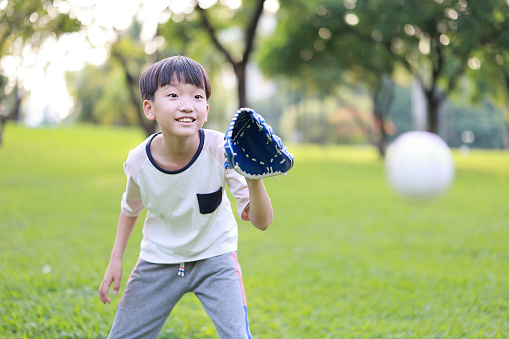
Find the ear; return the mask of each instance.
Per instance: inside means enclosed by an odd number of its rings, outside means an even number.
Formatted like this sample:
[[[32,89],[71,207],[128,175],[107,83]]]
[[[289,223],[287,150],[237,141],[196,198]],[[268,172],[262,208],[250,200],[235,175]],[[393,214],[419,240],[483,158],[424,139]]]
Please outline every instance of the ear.
[[[207,122],[209,109],[209,104],[207,104],[206,109],[206,113],[205,120],[203,121]]]
[[[153,104],[151,100],[147,100],[147,99],[143,101],[143,108],[145,115],[148,120],[156,120],[156,117],[153,110]]]

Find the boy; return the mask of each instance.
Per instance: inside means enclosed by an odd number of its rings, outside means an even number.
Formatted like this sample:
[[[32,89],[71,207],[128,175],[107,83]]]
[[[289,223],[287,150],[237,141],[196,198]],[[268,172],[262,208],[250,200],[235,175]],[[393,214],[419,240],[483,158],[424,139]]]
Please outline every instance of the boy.
[[[140,257],[131,274],[118,307],[109,338],[156,338],[174,306],[185,293],[194,291],[215,325],[220,338],[251,338],[240,269],[236,256],[238,229],[225,189],[226,183],[236,200],[239,214],[242,220],[249,221],[260,230],[266,230],[272,221],[272,206],[262,181],[246,179],[231,169],[224,170],[224,134],[201,128],[207,120],[211,88],[208,75],[199,63],[182,56],[174,56],[155,63],[140,78],[140,88],[146,119],[157,121],[162,131],[151,136],[130,152],[124,167],[127,178],[127,186],[122,198],[117,232],[109,264],[99,289],[99,296],[103,303],[110,303],[108,292],[112,282],[114,294],[118,294],[122,272],[122,257],[130,235],[140,212],[146,207],[147,215],[143,229]]]

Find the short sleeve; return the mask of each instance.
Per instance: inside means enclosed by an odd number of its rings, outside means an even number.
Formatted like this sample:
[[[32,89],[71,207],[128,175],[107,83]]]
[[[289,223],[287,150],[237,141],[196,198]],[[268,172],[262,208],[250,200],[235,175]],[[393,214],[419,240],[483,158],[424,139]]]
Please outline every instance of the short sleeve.
[[[249,196],[249,192],[246,180],[245,178],[233,170],[228,168],[225,173],[226,180],[230,191],[232,195],[236,198],[237,204],[237,212],[240,218],[242,213],[249,204],[250,201]]]
[[[138,171],[133,172],[131,166],[130,159],[128,156],[128,160],[124,163],[124,171],[127,178],[127,182],[126,189],[122,196],[121,205],[121,213],[127,216],[132,217],[138,216],[140,212],[144,209],[144,205],[142,201],[139,185],[136,182],[136,175]]]
[[[249,205],[249,191],[247,185],[246,179],[232,169],[224,169],[224,164],[226,160],[224,148],[224,134],[211,130],[205,130],[206,133],[205,144],[204,148],[211,154],[217,162],[219,167],[225,172],[225,180],[232,195],[236,198],[237,204],[237,210],[239,217],[240,217],[245,208]]]

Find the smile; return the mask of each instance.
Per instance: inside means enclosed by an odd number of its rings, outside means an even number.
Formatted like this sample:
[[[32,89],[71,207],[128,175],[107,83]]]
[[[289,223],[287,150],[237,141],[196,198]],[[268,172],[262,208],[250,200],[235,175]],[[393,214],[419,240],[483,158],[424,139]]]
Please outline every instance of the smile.
[[[191,123],[195,121],[196,120],[188,117],[184,117],[184,118],[177,119],[178,122],[187,123]]]

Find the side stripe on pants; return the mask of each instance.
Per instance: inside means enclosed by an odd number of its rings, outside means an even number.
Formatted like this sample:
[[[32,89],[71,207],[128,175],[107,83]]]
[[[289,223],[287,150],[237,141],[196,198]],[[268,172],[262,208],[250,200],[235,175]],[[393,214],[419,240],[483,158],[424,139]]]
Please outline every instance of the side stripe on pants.
[[[236,267],[239,278],[240,285],[243,299],[245,314],[246,329],[248,337],[250,339],[252,338],[251,333],[249,328],[249,324],[247,312],[247,303],[243,284],[241,271],[237,258],[236,253],[232,252],[232,254]]]

